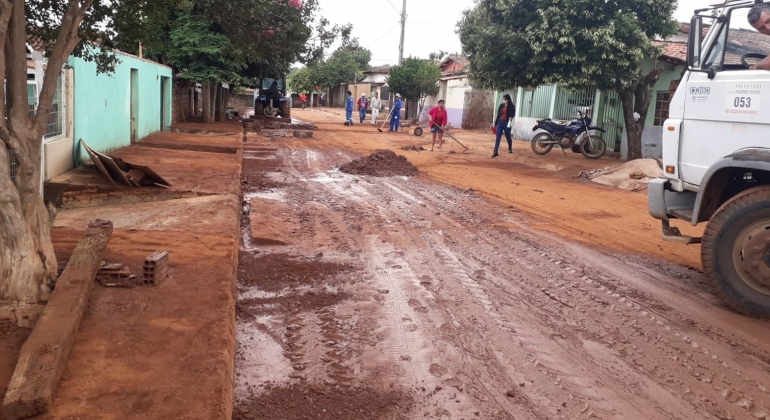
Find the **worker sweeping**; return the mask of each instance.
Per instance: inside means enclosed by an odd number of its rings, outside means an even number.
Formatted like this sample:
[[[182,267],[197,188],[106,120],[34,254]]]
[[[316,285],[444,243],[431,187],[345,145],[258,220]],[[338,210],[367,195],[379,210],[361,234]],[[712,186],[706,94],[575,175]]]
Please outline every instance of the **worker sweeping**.
[[[392,112],[389,131],[398,132],[400,128],[400,115],[403,105],[400,94],[397,93],[395,96],[395,99],[393,103]]]
[[[433,151],[437,140],[439,144],[439,151],[442,151],[444,130],[448,121],[448,115],[445,106],[445,102],[443,99],[438,101],[438,106],[430,110],[428,114],[431,123],[432,143],[430,151]]]

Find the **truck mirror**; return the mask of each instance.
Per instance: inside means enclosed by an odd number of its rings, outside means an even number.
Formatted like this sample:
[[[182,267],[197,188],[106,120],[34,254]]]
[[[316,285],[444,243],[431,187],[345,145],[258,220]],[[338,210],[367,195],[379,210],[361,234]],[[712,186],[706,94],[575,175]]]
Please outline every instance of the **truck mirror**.
[[[690,26],[690,30],[688,40],[688,45],[687,64],[689,68],[696,68],[700,66],[700,62],[702,39],[702,17],[698,16],[693,16]]]

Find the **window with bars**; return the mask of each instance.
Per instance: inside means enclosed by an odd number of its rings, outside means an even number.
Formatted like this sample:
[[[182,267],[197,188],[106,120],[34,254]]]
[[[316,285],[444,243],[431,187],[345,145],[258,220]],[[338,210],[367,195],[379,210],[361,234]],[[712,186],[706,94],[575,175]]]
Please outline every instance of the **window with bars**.
[[[663,126],[664,122],[669,116],[669,109],[671,98],[671,93],[668,91],[661,91],[656,94],[655,112],[654,119],[654,126]]]
[[[57,80],[57,84],[50,114],[46,126],[44,137],[47,139],[59,137],[63,134],[64,119],[63,100],[64,99],[62,77],[60,76]]]
[[[37,85],[32,80],[32,84],[28,82],[27,86],[28,96],[28,107],[30,118],[34,118],[35,112],[37,108]]]

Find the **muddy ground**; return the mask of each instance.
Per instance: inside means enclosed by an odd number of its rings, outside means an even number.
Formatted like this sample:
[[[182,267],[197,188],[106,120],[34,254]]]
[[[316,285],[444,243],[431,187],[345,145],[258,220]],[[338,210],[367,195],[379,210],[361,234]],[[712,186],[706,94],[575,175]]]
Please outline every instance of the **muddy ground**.
[[[422,173],[415,177],[374,177],[344,174],[337,167],[363,155],[350,149],[366,149],[369,143],[401,147],[406,142],[394,134],[372,140],[364,128],[352,127],[348,133],[330,123],[317,132],[315,141],[269,140],[251,135],[244,147],[242,241],[239,266],[236,373],[234,419],[742,419],[767,418],[770,407],[770,324],[731,313],[710,292],[700,271],[659,258],[663,250],[645,242],[638,226],[629,226],[627,236],[612,239],[602,221],[611,219],[610,228],[619,230],[624,217],[642,221],[640,215],[583,216],[584,223],[568,231],[549,218],[570,204],[541,213],[536,207],[584,192],[583,201],[603,195],[629,208],[638,198],[563,179],[534,193],[519,190],[518,197],[536,194],[543,199],[526,206],[478,189],[446,184]],[[443,175],[461,167],[482,157],[446,153],[438,158],[420,157],[419,170]],[[454,176],[478,181],[478,172],[492,178],[502,169],[496,161],[492,167],[481,164]],[[509,190],[531,181],[510,174]],[[533,170],[513,165],[503,169],[532,174]],[[442,166],[426,159],[444,159]],[[636,247],[652,251],[630,253]]]

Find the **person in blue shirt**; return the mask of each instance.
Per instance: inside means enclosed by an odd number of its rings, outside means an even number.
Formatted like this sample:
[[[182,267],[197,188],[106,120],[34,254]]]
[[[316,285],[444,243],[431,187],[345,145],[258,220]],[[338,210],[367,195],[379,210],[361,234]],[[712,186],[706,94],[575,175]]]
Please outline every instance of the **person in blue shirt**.
[[[403,106],[403,102],[401,100],[401,96],[397,93],[395,96],[391,118],[389,131],[399,132],[400,127],[400,113]]]
[[[352,96],[352,92],[351,91],[347,91],[346,108],[346,120],[344,124],[344,125],[348,126],[349,125],[353,125],[353,121],[352,116],[354,104],[354,100]]]

